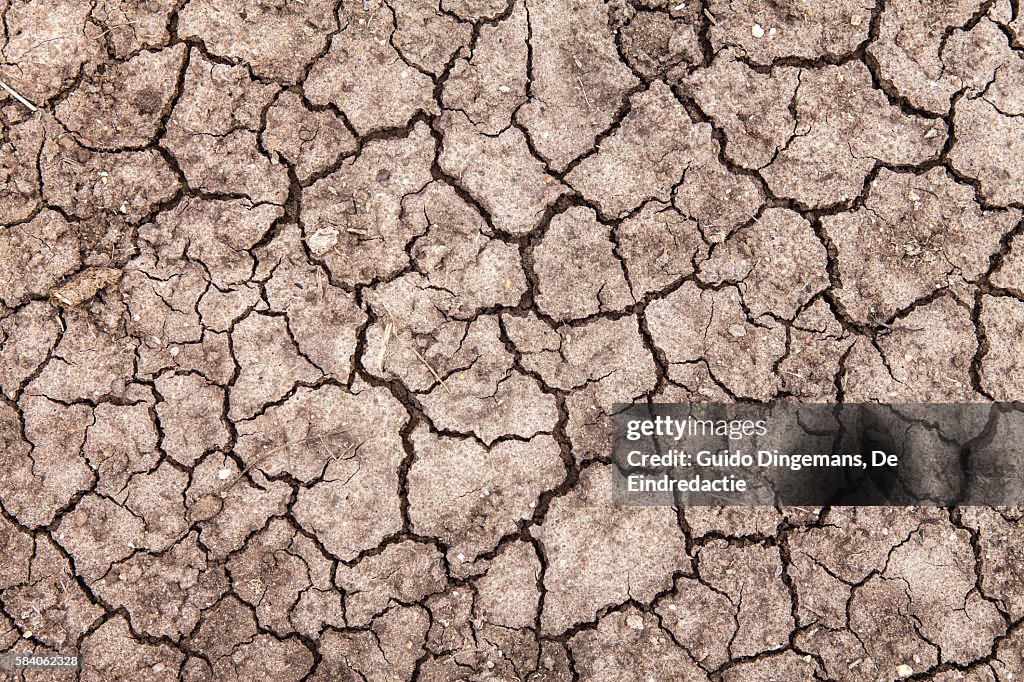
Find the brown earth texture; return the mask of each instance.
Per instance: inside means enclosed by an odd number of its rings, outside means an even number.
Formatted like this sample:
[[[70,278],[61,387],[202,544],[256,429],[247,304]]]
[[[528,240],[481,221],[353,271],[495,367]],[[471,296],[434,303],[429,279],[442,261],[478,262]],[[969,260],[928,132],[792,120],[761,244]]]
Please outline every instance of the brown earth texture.
[[[958,402],[1024,400],[1024,14],[1018,0],[611,0],[0,0],[0,306],[0,650],[83,655],[81,671],[0,671],[3,679],[332,681],[873,681],[1000,682],[1024,679],[1024,511],[1004,508],[617,508],[610,505],[610,409],[620,401]]]

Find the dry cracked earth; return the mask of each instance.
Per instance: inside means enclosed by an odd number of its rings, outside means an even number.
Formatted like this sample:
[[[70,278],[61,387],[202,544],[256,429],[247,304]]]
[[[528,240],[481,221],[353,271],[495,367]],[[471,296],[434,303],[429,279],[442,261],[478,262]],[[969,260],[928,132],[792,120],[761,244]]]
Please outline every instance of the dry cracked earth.
[[[999,508],[615,508],[610,505],[609,411],[615,401],[1007,401],[1024,399],[1024,22],[1019,1],[585,0],[0,0],[0,79],[15,92],[0,103],[0,649],[84,654],[81,672],[4,672],[14,679],[149,680],[429,680],[1000,681],[1024,679],[1024,511]]]

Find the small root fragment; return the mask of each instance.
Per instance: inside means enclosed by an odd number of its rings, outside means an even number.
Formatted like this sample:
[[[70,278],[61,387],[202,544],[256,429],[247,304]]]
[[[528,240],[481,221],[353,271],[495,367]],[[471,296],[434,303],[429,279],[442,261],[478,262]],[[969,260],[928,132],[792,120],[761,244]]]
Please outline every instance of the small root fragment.
[[[416,348],[400,339],[401,342],[415,354],[422,364],[426,367],[445,390],[451,395],[453,394],[451,390],[438,373],[426,360]]]
[[[280,452],[292,446],[313,440],[318,439],[323,446],[324,439],[346,433],[348,429],[343,429],[323,434],[314,434],[298,439],[287,442],[281,445],[261,453],[234,478],[228,483],[224,487],[220,493],[222,497],[243,477],[256,466],[275,453]],[[332,454],[330,450],[325,447],[330,455]]]
[[[378,373],[383,373],[387,349],[389,341],[393,333],[393,321],[389,320],[385,326],[384,333],[384,337],[382,341],[381,348],[378,360]]]
[[[449,395],[453,395],[452,391],[445,382],[438,372],[432,367],[418,350],[411,344],[402,339],[394,330],[397,326],[394,316],[389,311],[385,311],[390,319],[386,325],[384,345],[386,349],[389,328],[391,329],[390,336],[393,336],[396,340],[413,353]],[[383,357],[384,349],[382,349],[380,366],[383,367]]]

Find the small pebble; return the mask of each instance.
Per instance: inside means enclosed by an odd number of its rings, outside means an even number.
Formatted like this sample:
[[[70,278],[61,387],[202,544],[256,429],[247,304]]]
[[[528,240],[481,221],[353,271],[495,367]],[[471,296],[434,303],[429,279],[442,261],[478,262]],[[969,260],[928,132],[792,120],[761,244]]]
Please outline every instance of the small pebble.
[[[913,671],[912,667],[906,664],[901,664],[896,667],[896,672],[899,678],[903,679],[913,675],[914,671]]]
[[[752,35],[756,38],[760,38],[764,36],[765,32],[763,28],[758,24],[753,24],[751,31]]]
[[[218,475],[219,480],[225,480],[229,477],[231,473],[229,469],[224,468],[224,469],[219,470]]]
[[[634,613],[627,616],[626,620],[626,624],[629,628],[640,631],[644,629],[644,625],[642,617]]]

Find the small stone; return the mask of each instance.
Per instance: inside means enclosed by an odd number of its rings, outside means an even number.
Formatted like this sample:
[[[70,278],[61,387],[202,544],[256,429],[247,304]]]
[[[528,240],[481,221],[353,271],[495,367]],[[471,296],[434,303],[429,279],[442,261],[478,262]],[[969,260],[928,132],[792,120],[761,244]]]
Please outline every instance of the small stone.
[[[744,326],[739,324],[735,324],[729,326],[728,330],[731,336],[738,338],[744,337],[746,335],[746,331]]]
[[[906,664],[901,664],[896,667],[896,672],[899,679],[903,679],[913,675],[914,671],[913,671],[912,667]]]
[[[760,25],[755,23],[752,27],[751,32],[754,38],[760,38],[765,35],[765,31]]]
[[[218,475],[219,480],[225,480],[229,477],[231,473],[229,469],[224,468],[224,469],[219,470]]]
[[[644,629],[644,625],[642,617],[634,613],[627,616],[626,621],[626,625],[630,628],[639,631]]]
[[[337,244],[339,235],[338,230],[332,227],[323,227],[308,237],[307,242],[311,252],[316,256],[322,255],[331,249]]]

